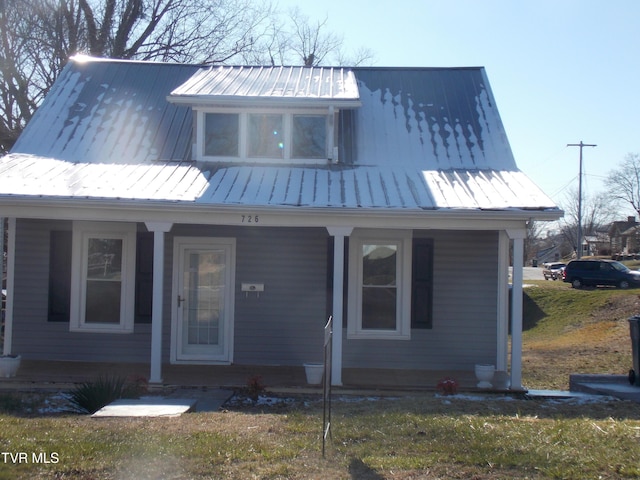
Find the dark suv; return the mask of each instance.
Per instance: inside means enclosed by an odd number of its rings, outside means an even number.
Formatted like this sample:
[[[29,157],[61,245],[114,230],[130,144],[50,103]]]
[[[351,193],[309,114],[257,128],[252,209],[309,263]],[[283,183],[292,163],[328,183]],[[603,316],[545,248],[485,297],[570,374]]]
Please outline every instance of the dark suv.
[[[620,262],[608,260],[575,260],[568,263],[563,272],[563,281],[571,284],[573,288],[579,288],[585,285],[597,286],[598,285],[610,285],[625,289],[631,286],[640,286],[640,272],[631,270]]]

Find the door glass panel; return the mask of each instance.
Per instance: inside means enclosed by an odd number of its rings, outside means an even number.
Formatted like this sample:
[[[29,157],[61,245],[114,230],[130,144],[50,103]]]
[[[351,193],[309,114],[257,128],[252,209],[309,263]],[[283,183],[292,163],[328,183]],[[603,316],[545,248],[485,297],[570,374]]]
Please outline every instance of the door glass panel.
[[[195,252],[191,251],[186,253],[186,265],[184,283],[184,303],[183,332],[184,352],[188,354],[189,346],[213,346],[220,345],[223,332],[225,287],[225,255],[223,251]]]

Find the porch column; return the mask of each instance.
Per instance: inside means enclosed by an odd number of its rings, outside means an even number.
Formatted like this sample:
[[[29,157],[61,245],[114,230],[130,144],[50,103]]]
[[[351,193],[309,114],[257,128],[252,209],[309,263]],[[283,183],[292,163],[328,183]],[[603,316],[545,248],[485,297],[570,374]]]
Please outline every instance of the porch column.
[[[8,226],[7,259],[6,282],[6,289],[5,320],[4,333],[3,354],[8,355],[12,354],[12,338],[13,316],[14,292],[15,261],[16,239],[16,218],[8,218]],[[3,237],[4,239],[4,232],[2,232]]]
[[[344,241],[353,231],[353,227],[327,227],[328,233],[334,237],[333,276],[333,300],[332,304],[333,326],[332,357],[332,385],[342,385],[342,355],[343,333],[343,313],[344,297],[343,293],[344,265]]]
[[[506,372],[508,368],[508,337],[509,315],[509,287],[508,283],[509,269],[509,247],[510,243],[509,238],[506,232],[500,230],[498,240],[498,271],[497,318],[497,339],[496,370]]]
[[[153,272],[152,311],[151,342],[150,375],[149,383],[154,384],[158,384],[162,383],[162,334],[163,310],[164,257],[165,233],[169,231],[172,227],[173,223],[155,222],[147,222],[146,226],[149,231],[154,233]]]
[[[509,236],[513,241],[513,261],[512,284],[512,308],[511,313],[512,317],[511,330],[512,334],[511,357],[511,389],[518,391],[524,390],[522,383],[522,327],[523,305],[522,297],[523,295],[523,269],[524,239],[526,235],[526,229],[519,230],[507,230]]]

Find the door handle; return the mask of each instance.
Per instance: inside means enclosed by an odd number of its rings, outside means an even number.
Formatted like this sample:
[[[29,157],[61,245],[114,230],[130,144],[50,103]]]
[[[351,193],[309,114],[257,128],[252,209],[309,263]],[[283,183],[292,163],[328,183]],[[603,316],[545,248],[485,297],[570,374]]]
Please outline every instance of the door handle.
[[[185,301],[185,298],[182,298],[179,294],[177,298],[178,304],[178,308],[180,308],[182,303]]]

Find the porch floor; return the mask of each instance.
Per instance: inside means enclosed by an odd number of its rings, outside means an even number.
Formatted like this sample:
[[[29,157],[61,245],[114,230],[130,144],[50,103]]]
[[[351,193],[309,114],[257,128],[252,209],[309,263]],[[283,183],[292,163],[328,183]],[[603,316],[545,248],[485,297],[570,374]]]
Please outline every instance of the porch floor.
[[[232,388],[246,386],[249,379],[260,375],[263,384],[269,389],[308,388],[321,389],[307,384],[303,366],[255,366],[233,365],[228,366],[206,365],[173,365],[165,364],[162,368],[163,386]],[[121,376],[126,377],[134,376],[148,379],[150,369],[148,364],[82,362],[48,361],[27,360],[23,359],[16,376],[11,378],[0,378],[0,389],[59,388],[92,380],[101,375]],[[457,379],[460,391],[475,391],[477,382],[473,371],[409,370],[377,369],[347,369],[343,369],[343,384],[339,389],[370,390],[435,390],[438,381],[446,376]]]

